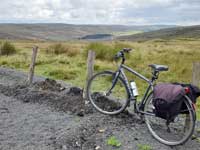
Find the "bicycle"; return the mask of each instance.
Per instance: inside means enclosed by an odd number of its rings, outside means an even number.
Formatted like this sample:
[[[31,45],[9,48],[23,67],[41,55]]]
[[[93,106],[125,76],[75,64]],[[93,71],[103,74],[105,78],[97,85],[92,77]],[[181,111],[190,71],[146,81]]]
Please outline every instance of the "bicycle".
[[[100,72],[92,76],[88,81],[86,91],[87,97],[96,110],[104,114],[111,115],[115,115],[120,113],[130,106],[130,102],[132,101],[134,106],[134,113],[139,114],[143,117],[148,129],[155,139],[164,144],[172,146],[179,145],[184,143],[190,138],[193,133],[195,125],[196,116],[191,99],[186,95],[184,97],[184,102],[187,107],[185,111],[190,112],[188,113],[181,112],[174,120],[174,122],[167,124],[165,120],[156,116],[154,110],[155,108],[152,103],[154,86],[156,85],[155,81],[157,80],[160,72],[164,71],[168,71],[168,66],[152,64],[148,66],[152,68],[152,77],[149,79],[132,69],[125,65],[126,58],[125,57],[125,53],[128,53],[133,49],[125,48],[118,52],[115,56],[115,60],[121,59],[121,62],[116,71],[106,71]],[[140,102],[137,102],[137,90],[134,94],[134,90],[125,73],[124,70],[129,72],[143,80],[148,84],[148,86]]]

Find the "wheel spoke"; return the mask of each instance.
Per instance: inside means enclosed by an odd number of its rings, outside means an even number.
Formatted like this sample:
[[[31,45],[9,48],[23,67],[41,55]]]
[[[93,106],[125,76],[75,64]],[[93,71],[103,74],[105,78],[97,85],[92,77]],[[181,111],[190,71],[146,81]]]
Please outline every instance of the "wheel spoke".
[[[185,113],[182,112],[175,117],[174,120],[168,123],[166,120],[159,117],[147,115],[145,115],[145,120],[148,128],[151,134],[158,140],[163,143],[167,145],[178,145],[183,143],[187,141],[192,134],[193,132],[195,123],[194,122],[194,116],[193,112],[190,107],[188,102],[184,100],[185,105],[187,106],[186,110],[184,110]],[[153,96],[151,94],[148,99],[145,105],[144,111],[147,112],[155,112],[154,110],[155,108],[152,103]]]
[[[128,91],[122,78],[119,77],[114,87],[112,82],[114,74],[115,73],[108,72],[104,72],[94,75],[88,83],[87,91],[89,100],[90,100],[92,104],[96,109],[102,113],[107,114],[115,114],[119,113],[125,109],[128,103]]]

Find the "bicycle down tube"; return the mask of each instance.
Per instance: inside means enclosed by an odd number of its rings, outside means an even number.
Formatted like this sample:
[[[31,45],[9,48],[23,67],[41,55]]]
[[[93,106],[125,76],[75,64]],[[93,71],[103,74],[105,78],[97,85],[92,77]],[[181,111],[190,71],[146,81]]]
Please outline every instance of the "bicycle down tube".
[[[146,112],[141,111],[141,109],[143,106],[145,102],[147,97],[150,90],[151,88],[153,91],[153,81],[150,80],[145,77],[132,69],[125,65],[122,64],[119,66],[119,70],[116,72],[121,72],[117,75],[121,74],[124,79],[127,86],[130,94],[131,94],[131,99],[128,100],[130,101],[132,99],[136,100],[134,96],[133,95],[129,84],[128,79],[125,74],[123,69],[128,70],[126,71],[130,72],[141,79],[148,83],[149,85],[146,90],[142,99],[140,107],[138,109],[137,104],[135,100],[135,104],[134,102],[135,111],[143,114],[153,115]]]

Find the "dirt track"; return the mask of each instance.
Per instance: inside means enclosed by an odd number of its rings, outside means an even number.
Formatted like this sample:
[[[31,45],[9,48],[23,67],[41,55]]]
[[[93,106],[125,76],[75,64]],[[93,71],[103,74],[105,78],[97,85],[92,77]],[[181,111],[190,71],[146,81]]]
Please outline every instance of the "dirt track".
[[[110,150],[114,149],[129,150],[138,149],[137,144],[148,144],[155,150],[173,150],[171,149],[180,150],[196,150],[200,149],[200,143],[195,140],[188,141],[185,145],[172,148],[159,143],[149,134],[145,124],[141,123],[137,117],[127,113],[123,113],[117,116],[106,116],[92,111],[91,108],[87,108],[87,113],[84,113],[84,102],[81,97],[82,93],[81,89],[74,87],[72,88],[67,84],[62,83],[58,84],[51,81],[44,82],[44,78],[35,78],[36,83],[31,87],[24,84],[24,80],[26,79],[26,75],[20,72],[4,68],[0,68],[0,150],[7,150],[11,149],[18,150],[26,149],[24,150],[52,150],[56,149],[79,150],[94,150],[98,145],[101,150]],[[106,144],[106,139],[112,135],[116,136],[123,145],[119,148],[111,147]],[[196,129],[200,128],[198,123]]]

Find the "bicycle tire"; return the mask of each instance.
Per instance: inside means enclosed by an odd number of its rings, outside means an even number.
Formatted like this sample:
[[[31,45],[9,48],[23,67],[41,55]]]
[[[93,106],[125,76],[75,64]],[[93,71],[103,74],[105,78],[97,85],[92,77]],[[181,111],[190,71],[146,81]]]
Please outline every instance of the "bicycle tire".
[[[93,88],[95,87],[95,83],[96,84],[100,85],[97,83],[102,79],[101,87],[99,88],[103,88],[107,89],[109,88],[107,84],[112,85],[112,81],[109,81],[115,77],[115,73],[111,71],[102,71],[104,72],[100,72],[94,75],[89,79],[86,90],[87,97],[96,110],[104,114],[110,115],[114,115],[118,114],[126,109],[127,106],[129,101],[129,95],[128,88],[123,78],[120,75],[119,77],[116,84],[113,89],[113,90],[120,90],[126,95],[125,100],[124,98],[122,103],[122,100],[121,95],[119,95],[119,92],[120,91],[117,91],[118,93],[114,93],[117,94],[113,96],[112,99],[113,102],[111,102],[111,96],[106,96],[101,90],[97,89],[96,92]],[[107,78],[105,79],[101,78],[96,81],[97,77],[98,78],[104,76],[108,76],[108,80]],[[98,94],[101,96],[97,97],[93,96],[96,94],[97,96]],[[97,103],[97,99],[101,99],[101,101],[99,104],[99,100]],[[115,103],[116,101],[116,108],[114,108]],[[120,106],[119,102],[123,104]],[[121,101],[119,101],[120,99]],[[102,94],[99,94],[100,93]],[[101,105],[103,106],[100,106]],[[108,110],[109,109],[111,110]]]
[[[196,118],[195,117],[196,115],[192,105],[190,104],[192,104],[190,98],[187,96],[183,96],[185,97],[184,100],[185,105],[186,105],[189,112],[190,120],[189,118],[190,124],[189,129],[186,130],[188,130],[186,135],[182,138],[180,140],[174,141],[167,140],[160,136],[163,135],[165,135],[160,133],[160,135],[157,133],[156,132],[153,128],[153,126],[151,126],[149,118],[150,118],[149,115],[144,115],[146,126],[147,124],[148,129],[154,138],[158,140],[160,142],[166,145],[173,146],[184,144],[185,142],[189,140],[189,139],[192,135],[194,131],[195,126],[195,122]],[[146,112],[148,111],[147,108],[150,103],[151,102],[153,98],[153,94],[151,92],[148,97],[144,107],[144,111]],[[156,131],[158,127],[155,127],[156,129]],[[154,117],[156,117],[155,115]],[[153,125],[155,126],[155,124]],[[149,107],[150,109],[150,106]]]

